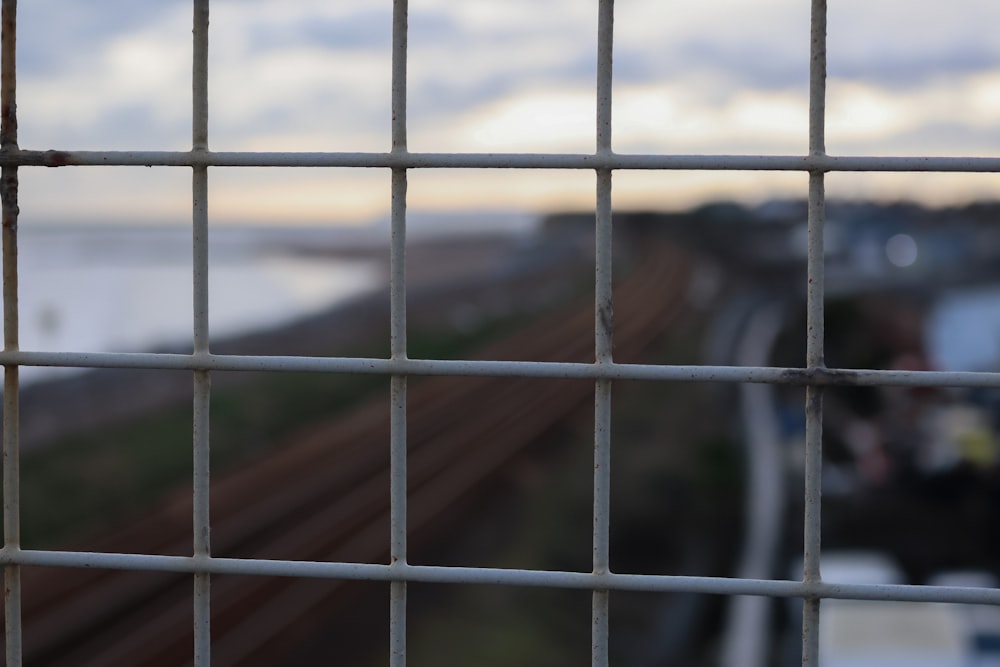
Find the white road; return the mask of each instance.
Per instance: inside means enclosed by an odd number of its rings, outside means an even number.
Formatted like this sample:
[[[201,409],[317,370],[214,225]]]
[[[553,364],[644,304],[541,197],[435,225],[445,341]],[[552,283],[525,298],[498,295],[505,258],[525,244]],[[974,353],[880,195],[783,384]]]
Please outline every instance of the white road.
[[[773,576],[778,545],[781,537],[786,485],[784,460],[772,384],[743,384],[740,393],[747,457],[746,511],[744,547],[736,577],[767,580]],[[721,664],[725,667],[761,667],[769,663],[768,649],[770,641],[772,599],[758,596],[736,596],[731,599],[723,641]],[[742,366],[763,366],[768,364],[773,345],[780,331],[783,319],[782,308],[777,304],[769,304],[759,309],[750,317],[737,348],[736,363]]]

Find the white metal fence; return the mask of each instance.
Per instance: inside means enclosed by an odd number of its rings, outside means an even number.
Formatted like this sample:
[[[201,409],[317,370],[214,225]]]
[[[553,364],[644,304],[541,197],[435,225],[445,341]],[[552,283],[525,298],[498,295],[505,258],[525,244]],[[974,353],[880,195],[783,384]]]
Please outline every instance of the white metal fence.
[[[592,591],[592,663],[607,665],[610,591],[655,591],[803,598],[803,665],[818,664],[819,601],[824,598],[1000,604],[1000,589],[843,584],[820,579],[820,494],[824,388],[834,385],[878,385],[1000,387],[1000,374],[827,369],[824,364],[824,178],[829,172],[1000,172],[1000,158],[831,156],[825,151],[826,0],[812,0],[808,154],[779,156],[617,154],[611,148],[613,0],[599,0],[596,151],[586,154],[471,154],[415,153],[407,150],[407,1],[395,0],[393,14],[391,151],[385,153],[217,152],[209,150],[207,98],[209,0],[194,0],[192,147],[185,151],[45,151],[20,149],[17,134],[15,58],[16,0],[2,0],[2,120],[0,153],[2,205],[4,326],[3,487],[5,604],[7,665],[21,665],[20,565],[190,572],[194,582],[194,664],[210,665],[210,578],[222,573],[391,581],[391,665],[406,662],[406,582],[463,583],[584,589]],[[599,314],[611,307],[611,247],[612,173],[618,170],[682,170],[796,171],[808,173],[808,319],[806,368],[674,366],[622,364],[613,360],[611,323]],[[616,574],[609,569],[610,388],[617,379],[793,384],[806,386],[804,573],[801,581]],[[405,280],[407,174],[410,170],[454,168],[563,169],[594,171],[596,177],[595,364],[408,359],[407,354]],[[586,378],[595,381],[595,456],[592,572],[421,566],[407,563],[406,442],[407,377],[416,375],[469,375]],[[215,355],[208,348],[208,171],[219,166],[379,168],[391,170],[391,356],[386,359]],[[210,375],[221,370],[301,371],[380,374],[391,377],[391,565],[214,558],[209,545],[209,431]],[[19,168],[84,166],[178,166],[192,170],[194,329],[192,354],[85,353],[20,351],[18,341],[17,197]],[[20,366],[184,369],[194,376],[194,540],[192,556],[67,552],[20,549],[18,399]]]

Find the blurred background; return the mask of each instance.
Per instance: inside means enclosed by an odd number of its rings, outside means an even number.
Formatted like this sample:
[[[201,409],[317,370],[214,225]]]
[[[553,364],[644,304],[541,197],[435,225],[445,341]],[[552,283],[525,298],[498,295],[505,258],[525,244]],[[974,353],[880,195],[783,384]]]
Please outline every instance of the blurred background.
[[[807,175],[779,172],[618,171],[614,175],[615,359],[634,363],[803,366]],[[799,578],[804,394],[800,388],[622,381],[613,386],[612,569],[617,572]],[[594,175],[584,170],[410,170],[407,267],[409,357],[593,362]],[[409,403],[411,563],[591,571],[593,383],[505,378],[413,378]],[[826,357],[829,367],[995,371],[1000,353],[997,175],[834,173],[826,178]],[[998,562],[997,391],[963,389],[837,388],[826,392],[824,491],[825,576],[842,580],[996,586]],[[381,169],[212,168],[209,172],[210,329],[213,353],[386,358],[388,354],[389,171]],[[217,372],[212,375],[213,554],[221,556],[383,562],[387,557],[388,378],[349,374]],[[189,172],[180,168],[20,168],[20,347],[25,350],[190,352],[192,322]],[[181,371],[22,369],[22,528],[24,547],[190,554],[191,375]],[[612,143],[619,153],[801,155],[807,151],[809,15],[802,2],[717,0],[681,5],[632,0],[616,6]],[[407,145],[415,152],[589,153],[594,151],[597,3],[410,0]],[[389,150],[391,3],[212,1],[209,146],[212,150],[382,152]],[[1000,46],[992,36],[1000,6],[981,0],[950,7],[889,1],[837,3],[830,8],[826,146],[832,155],[996,156]],[[191,8],[182,2],[33,0],[18,10],[18,116],[22,149],[186,150],[190,145]],[[28,568],[25,573],[25,647],[35,664],[183,664],[190,652],[191,582],[185,577]],[[213,579],[213,664],[385,663],[387,586],[227,576]],[[409,664],[566,665],[587,662],[591,604],[587,592],[411,584]],[[708,595],[612,594],[612,655],[629,665],[795,665],[798,610],[794,601],[728,600]],[[988,609],[919,605],[875,609],[864,634],[833,619],[822,639],[824,665],[858,665],[874,653],[913,665],[912,629],[929,625],[919,654],[935,665],[998,664],[1000,622]]]

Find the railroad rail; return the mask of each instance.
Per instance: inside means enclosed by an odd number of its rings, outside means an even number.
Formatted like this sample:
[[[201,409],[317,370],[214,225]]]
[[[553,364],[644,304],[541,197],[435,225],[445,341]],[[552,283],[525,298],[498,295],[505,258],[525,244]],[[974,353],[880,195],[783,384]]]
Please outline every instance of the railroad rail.
[[[314,561],[387,562],[389,546],[389,400],[372,400],[346,416],[312,424],[280,444],[262,461],[212,480],[212,545],[214,556]],[[480,377],[412,378],[408,398],[408,529],[417,544],[441,515],[534,442],[553,425],[593,398],[593,382],[584,380]],[[26,567],[23,575],[24,659],[29,665],[127,665],[131,667],[188,664],[192,658],[191,575],[163,572],[132,572]],[[348,582],[230,575],[212,577],[212,665],[284,665],[283,658],[349,602]],[[643,262],[615,287],[615,359],[631,362],[683,314],[694,260],[673,245],[656,246]],[[478,358],[593,362],[593,303],[543,317],[477,354]],[[150,514],[84,545],[90,551],[165,554],[191,554],[191,495],[187,492],[173,495]]]

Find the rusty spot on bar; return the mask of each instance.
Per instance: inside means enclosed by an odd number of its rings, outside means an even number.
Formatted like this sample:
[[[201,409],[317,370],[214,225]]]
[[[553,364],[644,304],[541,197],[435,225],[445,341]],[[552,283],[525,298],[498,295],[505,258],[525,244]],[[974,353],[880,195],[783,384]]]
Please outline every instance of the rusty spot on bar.
[[[2,226],[5,228],[16,229],[19,212],[18,197],[18,178],[17,167],[9,166],[3,167],[0,171],[0,202],[2,202]]]
[[[47,167],[60,167],[69,165],[73,162],[71,154],[65,151],[53,150],[44,152],[42,164]]]
[[[4,0],[0,9],[0,73],[0,152],[9,153],[17,152],[16,79],[16,1]],[[18,175],[16,165],[4,166],[0,175],[0,200],[2,200],[2,226],[6,229],[16,229],[18,213]]]
[[[609,336],[612,334],[613,324],[613,310],[611,304],[603,304],[598,310],[599,321],[602,332]]]
[[[782,373],[782,379],[791,384],[809,386],[851,386],[859,384],[857,371],[838,369],[829,369],[821,367],[801,369],[788,369]]]
[[[2,62],[0,68],[0,147],[9,150],[17,147],[16,88],[16,2],[4,0],[0,14],[0,32],[0,58]]]

